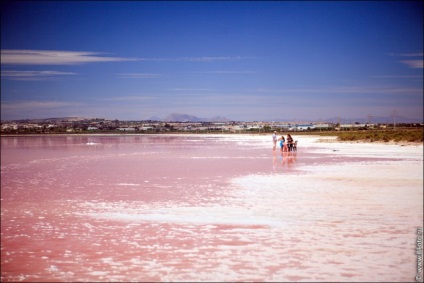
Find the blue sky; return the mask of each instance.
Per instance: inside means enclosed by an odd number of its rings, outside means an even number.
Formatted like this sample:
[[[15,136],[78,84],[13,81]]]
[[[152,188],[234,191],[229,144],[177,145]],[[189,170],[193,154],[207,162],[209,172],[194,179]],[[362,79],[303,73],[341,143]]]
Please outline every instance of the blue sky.
[[[1,1],[1,120],[76,116],[126,120],[141,120],[156,116],[163,117],[175,112],[204,117],[222,116],[235,120],[318,120],[332,117],[355,118],[390,116],[395,110],[398,116],[423,120],[423,1],[366,2],[338,1],[237,1],[233,2],[221,1],[127,1],[62,1]]]

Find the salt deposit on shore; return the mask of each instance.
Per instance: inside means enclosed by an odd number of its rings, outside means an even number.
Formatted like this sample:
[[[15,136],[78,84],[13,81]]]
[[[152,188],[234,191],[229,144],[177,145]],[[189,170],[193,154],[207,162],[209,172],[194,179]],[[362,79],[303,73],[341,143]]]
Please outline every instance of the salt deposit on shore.
[[[236,193],[243,205],[254,211],[256,216],[278,219],[285,224],[282,228],[274,228],[280,236],[280,241],[274,243],[274,249],[287,260],[281,272],[282,280],[289,280],[297,277],[301,281],[413,281],[417,271],[415,249],[417,227],[423,224],[423,145],[405,146],[368,143],[316,143],[323,138],[307,137],[299,137],[300,143],[311,153],[328,155],[328,158],[343,157],[334,163],[324,164],[314,163],[297,168],[303,173],[279,175],[272,174],[252,175],[234,179],[232,183],[240,188]]]

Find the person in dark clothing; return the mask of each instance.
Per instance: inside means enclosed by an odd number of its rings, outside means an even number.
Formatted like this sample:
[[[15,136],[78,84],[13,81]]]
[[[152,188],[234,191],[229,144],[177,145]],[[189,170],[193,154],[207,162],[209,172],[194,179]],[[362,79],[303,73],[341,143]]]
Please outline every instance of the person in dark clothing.
[[[293,139],[289,133],[287,136],[287,139],[288,151],[293,151]]]

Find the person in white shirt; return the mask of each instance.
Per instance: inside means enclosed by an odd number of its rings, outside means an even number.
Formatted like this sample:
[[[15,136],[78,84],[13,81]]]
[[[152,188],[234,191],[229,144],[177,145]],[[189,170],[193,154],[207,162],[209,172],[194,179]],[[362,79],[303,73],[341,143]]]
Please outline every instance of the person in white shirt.
[[[273,136],[272,134],[273,146],[273,150],[277,149],[276,148],[277,140],[277,131],[274,131]]]

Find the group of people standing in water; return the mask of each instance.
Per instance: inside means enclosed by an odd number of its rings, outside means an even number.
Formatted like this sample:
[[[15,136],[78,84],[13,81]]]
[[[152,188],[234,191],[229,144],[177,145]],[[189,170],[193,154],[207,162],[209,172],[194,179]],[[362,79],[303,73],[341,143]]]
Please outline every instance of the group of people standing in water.
[[[297,151],[297,141],[294,141],[290,134],[287,134],[287,138],[286,140],[283,135],[279,139],[277,136],[277,131],[274,131],[274,132],[272,136],[273,144],[273,150],[275,150],[277,145],[277,142],[279,142],[279,145],[282,152],[286,152]]]

